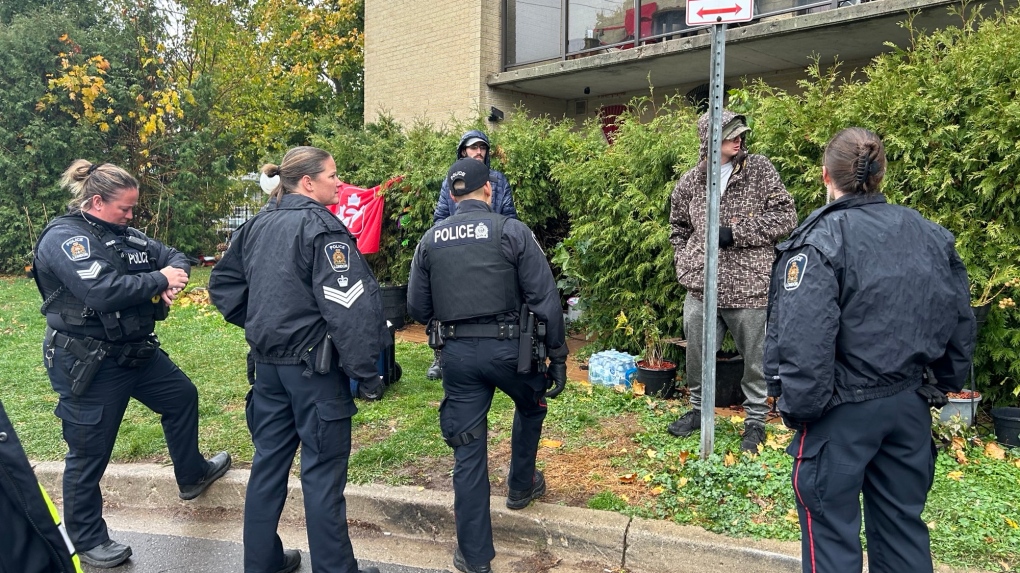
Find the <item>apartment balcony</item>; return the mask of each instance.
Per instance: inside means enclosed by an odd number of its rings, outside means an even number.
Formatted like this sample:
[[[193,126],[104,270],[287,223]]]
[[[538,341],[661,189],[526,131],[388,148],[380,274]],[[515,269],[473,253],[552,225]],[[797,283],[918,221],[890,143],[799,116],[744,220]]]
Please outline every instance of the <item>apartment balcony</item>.
[[[707,81],[710,69],[710,29],[686,26],[684,0],[503,0],[503,71],[489,75],[487,86],[560,99],[573,99],[644,90],[650,82],[660,87]],[[950,13],[950,7],[962,5],[959,0],[754,0],[754,20],[727,28],[725,71],[727,77],[764,77],[774,72],[804,69],[815,55],[825,62],[862,62],[890,49],[886,44],[909,45],[909,33],[901,24],[913,13],[915,29],[932,30],[962,23],[959,17]],[[1015,7],[1018,0],[1006,0],[1007,7]]]

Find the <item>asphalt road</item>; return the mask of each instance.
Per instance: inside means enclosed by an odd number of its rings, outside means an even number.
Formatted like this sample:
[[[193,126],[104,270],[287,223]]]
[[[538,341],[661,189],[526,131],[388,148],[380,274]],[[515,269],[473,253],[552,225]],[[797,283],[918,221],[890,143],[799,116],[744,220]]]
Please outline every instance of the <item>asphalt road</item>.
[[[123,565],[111,570],[117,573],[167,573],[171,572],[208,573],[243,572],[243,558],[242,545],[238,542],[172,535],[119,531],[111,531],[111,537],[119,542],[132,546],[133,556]],[[359,567],[377,566],[381,573],[444,573],[444,570],[426,569],[405,565],[359,560]],[[303,550],[301,566],[296,573],[312,573],[308,553]],[[112,571],[83,565],[84,570],[89,573],[99,573]]]

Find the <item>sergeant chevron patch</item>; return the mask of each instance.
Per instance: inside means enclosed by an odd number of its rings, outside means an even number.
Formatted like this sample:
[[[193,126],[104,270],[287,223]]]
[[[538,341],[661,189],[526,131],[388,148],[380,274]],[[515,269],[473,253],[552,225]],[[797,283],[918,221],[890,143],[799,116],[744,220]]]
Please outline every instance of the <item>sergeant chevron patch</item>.
[[[91,266],[86,269],[82,270],[78,270],[77,273],[83,280],[88,280],[96,278],[100,272],[101,268],[100,264],[96,261],[94,261]]]
[[[324,298],[329,301],[337,303],[349,309],[352,305],[360,296],[365,291],[363,281],[359,280],[345,292],[329,287],[323,286]]]

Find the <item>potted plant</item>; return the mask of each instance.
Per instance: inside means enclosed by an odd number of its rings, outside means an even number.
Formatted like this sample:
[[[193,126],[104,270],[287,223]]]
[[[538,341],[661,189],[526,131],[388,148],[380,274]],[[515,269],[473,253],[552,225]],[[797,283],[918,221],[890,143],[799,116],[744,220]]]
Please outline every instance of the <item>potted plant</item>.
[[[981,294],[972,300],[971,304],[977,323],[977,328],[979,332],[986,320],[989,311],[993,303],[998,299],[997,305],[1002,310],[1015,307],[1015,301],[1010,297],[998,298],[1008,289],[1012,290],[1020,285],[1020,278],[1015,267],[1009,266],[1003,268],[997,267],[993,268],[982,289],[978,281],[974,281],[971,287],[972,292],[976,292],[980,288]]]
[[[632,318],[628,318],[622,310],[618,316],[616,328],[632,336],[636,331],[640,334],[643,350],[640,359],[636,362],[637,370],[637,381],[643,385],[645,395],[667,397],[672,393],[677,371],[677,364],[664,358],[665,343],[657,323],[657,314],[647,301],[636,311],[632,311]]]
[[[940,420],[943,422],[949,422],[954,416],[958,416],[963,424],[967,426],[971,425],[973,420],[977,405],[981,400],[981,393],[969,390],[963,390],[960,392],[950,392],[946,394],[948,402],[942,409],[940,413]]]

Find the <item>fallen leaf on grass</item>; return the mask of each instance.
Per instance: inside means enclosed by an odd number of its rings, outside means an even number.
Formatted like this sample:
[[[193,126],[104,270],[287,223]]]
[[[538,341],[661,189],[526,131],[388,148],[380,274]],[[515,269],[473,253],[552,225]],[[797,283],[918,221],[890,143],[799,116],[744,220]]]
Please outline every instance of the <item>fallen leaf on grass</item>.
[[[993,442],[988,442],[985,446],[984,451],[985,455],[990,458],[994,459],[1005,460],[1005,453],[1004,449],[1000,447],[997,443]]]
[[[965,445],[965,440],[961,437],[957,436],[952,438],[951,449],[956,450],[962,450]]]
[[[736,462],[736,456],[731,452],[727,452],[724,458],[724,466],[733,466]]]
[[[683,488],[689,481],[690,480],[686,477],[680,477],[677,481],[678,487]]]
[[[744,417],[738,415],[734,415],[729,418],[730,422],[736,425],[742,424],[744,421]]]
[[[542,438],[540,441],[540,446],[550,448],[559,448],[563,445],[562,441]]]
[[[1008,517],[1003,516],[1007,524],[1010,527],[1014,529],[1020,528],[1020,524],[1019,524],[1014,520]]]
[[[947,478],[952,479],[956,481],[960,481],[963,475],[963,471],[952,471],[947,474]]]
[[[645,388],[643,383],[637,382],[633,382],[631,386],[634,396],[641,396],[645,395]]]
[[[657,458],[658,453],[656,450],[649,448],[646,452],[646,454],[648,458],[653,460]]]
[[[963,450],[955,450],[955,458],[959,464],[967,464],[968,462],[967,458]]]
[[[933,532],[936,528],[936,523],[935,521],[931,521],[926,523],[927,528]]]
[[[681,451],[678,455],[680,462],[681,466],[685,464],[690,455],[690,452],[685,450],[686,451]]]
[[[661,494],[664,490],[664,488],[660,486],[653,487],[650,491],[651,494],[657,496]]]
[[[784,519],[795,524],[799,524],[799,518],[798,513],[796,509],[789,509]]]
[[[627,484],[634,483],[636,474],[632,473],[627,473],[629,474],[625,474],[618,476],[619,483]]]

